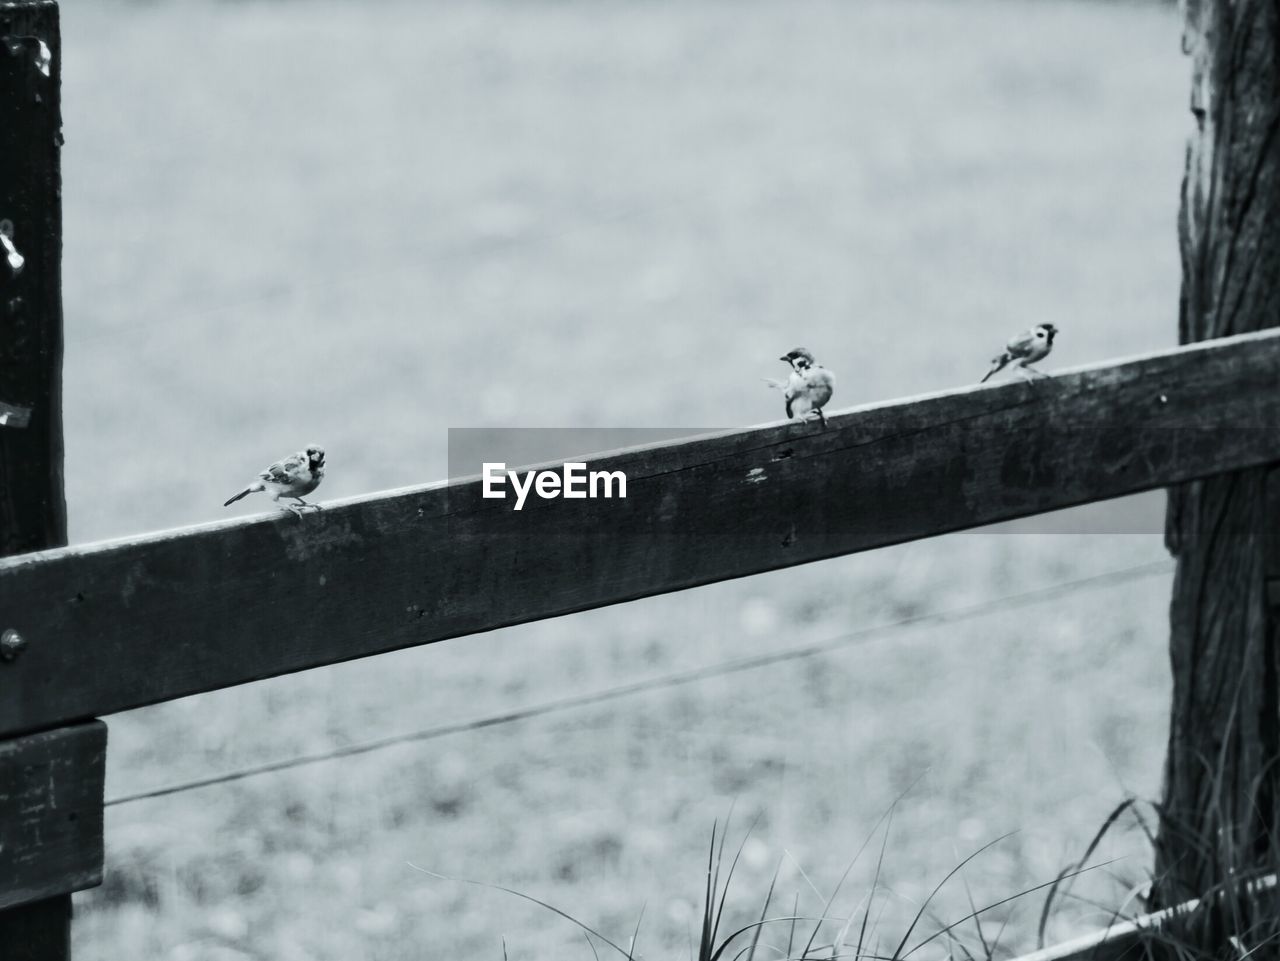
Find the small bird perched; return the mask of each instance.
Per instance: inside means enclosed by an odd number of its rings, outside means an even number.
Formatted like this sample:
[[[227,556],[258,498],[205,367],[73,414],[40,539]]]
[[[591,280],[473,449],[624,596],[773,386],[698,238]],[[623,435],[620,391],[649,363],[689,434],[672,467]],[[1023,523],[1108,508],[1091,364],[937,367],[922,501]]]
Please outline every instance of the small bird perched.
[[[225,502],[223,506],[228,506],[253,492],[268,491],[277,504],[282,496],[297,500],[299,506],[290,504],[281,505],[301,517],[301,507],[321,509],[319,505],[306,503],[302,496],[310,493],[317,488],[324,476],[325,450],[317,445],[310,445],[305,450],[299,451],[273,464],[258,474],[259,479]]]
[[[797,347],[778,359],[791,365],[792,371],[786,383],[765,377],[766,382],[772,387],[783,391],[786,415],[789,419],[798,415],[801,420],[807,420],[815,413],[825,427],[827,423],[823,409],[832,397],[835,385],[835,374],[818,364],[810,351],[802,347]]]
[[[1034,375],[1044,377],[1049,376],[1029,366],[1047,357],[1052,348],[1057,329],[1052,323],[1044,323],[1018,334],[1009,340],[1003,353],[992,359],[992,366],[980,383],[985,383],[989,378],[1012,362],[1016,362],[1016,367],[1023,376]]]

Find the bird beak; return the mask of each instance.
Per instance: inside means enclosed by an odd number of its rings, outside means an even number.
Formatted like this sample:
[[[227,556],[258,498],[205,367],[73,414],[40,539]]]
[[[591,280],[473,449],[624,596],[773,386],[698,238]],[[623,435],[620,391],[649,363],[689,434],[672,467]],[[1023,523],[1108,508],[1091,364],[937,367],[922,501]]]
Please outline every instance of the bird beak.
[[[791,358],[787,356],[780,356],[779,360],[790,363]]]

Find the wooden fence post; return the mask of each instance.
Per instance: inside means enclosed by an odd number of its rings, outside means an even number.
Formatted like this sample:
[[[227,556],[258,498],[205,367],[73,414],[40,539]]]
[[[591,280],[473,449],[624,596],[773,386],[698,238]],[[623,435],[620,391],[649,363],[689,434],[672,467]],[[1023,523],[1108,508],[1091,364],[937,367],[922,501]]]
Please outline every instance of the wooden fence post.
[[[58,7],[47,0],[0,3],[0,555],[23,553],[66,544],[61,403],[62,325],[60,278],[61,246],[60,175],[60,53]],[[8,961],[66,961],[70,956],[71,892],[100,881],[102,857],[102,784],[106,728],[97,721],[0,742],[0,909],[0,955]],[[25,647],[42,639],[22,635],[22,625],[0,623],[0,672],[23,657]],[[0,597],[0,622],[4,619],[5,598]]]
[[[11,957],[25,961],[50,961],[70,958],[71,895],[60,895],[0,914],[0,946],[15,953]]]
[[[63,490],[63,447],[61,397],[62,333],[60,273],[61,259],[59,37],[58,7],[52,2],[0,3],[0,222],[9,240],[0,254],[0,401],[13,410],[0,430],[0,554],[22,553],[66,544],[66,513]]]
[[[1171,609],[1172,712],[1163,797],[1163,817],[1157,847],[1154,906],[1163,907],[1208,893],[1215,884],[1261,869],[1274,870],[1280,836],[1280,662],[1273,597],[1276,557],[1268,558],[1280,519],[1265,467],[1208,478],[1170,490],[1166,540],[1178,563]],[[1185,0],[1184,51],[1192,56],[1191,111],[1195,121],[1188,148],[1179,229],[1183,268],[1179,339],[1187,343],[1280,325],[1280,96],[1280,10],[1260,0]]]

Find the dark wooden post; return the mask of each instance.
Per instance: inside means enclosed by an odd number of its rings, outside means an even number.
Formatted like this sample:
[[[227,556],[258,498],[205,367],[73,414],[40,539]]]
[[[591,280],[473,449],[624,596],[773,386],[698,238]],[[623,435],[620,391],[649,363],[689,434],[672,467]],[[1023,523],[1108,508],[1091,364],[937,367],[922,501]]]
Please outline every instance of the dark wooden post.
[[[22,553],[65,544],[67,534],[63,482],[63,444],[61,403],[62,325],[60,276],[61,256],[60,158],[61,130],[59,87],[60,52],[57,5],[48,1],[0,4],[0,228],[5,228],[12,248],[0,248],[0,401],[10,413],[0,431],[0,554]]]
[[[60,167],[61,126],[59,88],[60,51],[58,9],[53,2],[0,3],[0,556],[66,544],[60,377],[62,361]],[[102,782],[106,727],[95,722],[0,742],[0,955],[8,961],[66,961],[70,956],[70,892],[99,882],[102,857]],[[4,624],[5,598],[0,596],[0,672],[23,657],[27,645],[41,643],[40,637],[24,636],[21,624]]]
[[[49,959],[70,959],[71,895],[65,894],[0,913],[0,945],[16,959],[23,961],[45,961]]]
[[[1280,523],[1274,479],[1262,468],[1217,476],[1170,491],[1167,542],[1178,561],[1171,611],[1171,655],[1174,689],[1154,892],[1156,906],[1166,906],[1210,892],[1212,886],[1257,869],[1274,870],[1280,845],[1280,655],[1276,623],[1277,527]],[[1183,269],[1179,338],[1185,343],[1280,325],[1280,7],[1261,0],[1185,0],[1184,51],[1192,57],[1191,111],[1195,122],[1188,148],[1179,228]]]

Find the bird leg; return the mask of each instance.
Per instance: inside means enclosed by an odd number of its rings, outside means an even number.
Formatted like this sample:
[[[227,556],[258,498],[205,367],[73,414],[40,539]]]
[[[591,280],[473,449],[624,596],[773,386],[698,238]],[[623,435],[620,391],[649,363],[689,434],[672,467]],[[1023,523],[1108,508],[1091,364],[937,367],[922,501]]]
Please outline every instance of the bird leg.
[[[306,503],[302,498],[295,495],[286,495],[292,498],[299,503],[295,504],[281,503],[278,495],[272,499],[283,509],[290,511],[300,518],[303,516],[304,509],[308,509],[321,510],[320,505]]]
[[[827,427],[827,422],[823,409],[815,407],[813,408],[811,413],[816,413],[824,429]]]
[[[1029,365],[1020,365],[1019,370],[1023,377],[1033,382],[1035,378],[1048,378],[1048,375]]]

